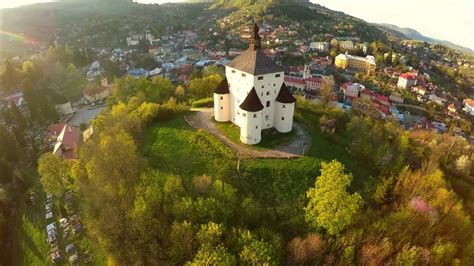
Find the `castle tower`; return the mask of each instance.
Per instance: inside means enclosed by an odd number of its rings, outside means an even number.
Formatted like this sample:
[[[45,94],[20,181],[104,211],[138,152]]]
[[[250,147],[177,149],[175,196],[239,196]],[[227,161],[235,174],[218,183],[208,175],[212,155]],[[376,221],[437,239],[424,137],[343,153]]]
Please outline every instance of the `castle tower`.
[[[262,111],[264,108],[256,92],[255,88],[253,88],[239,107],[241,109],[239,113],[242,116],[241,121],[241,133],[240,138],[241,142],[248,144],[258,144],[261,140],[261,129],[262,119],[260,111]]]
[[[229,86],[226,78],[225,77],[222,81],[214,91],[214,112],[215,120],[219,122],[226,122],[230,121],[230,99]]]
[[[284,82],[281,87],[278,95],[276,99],[276,104],[274,122],[274,126],[277,131],[282,133],[286,133],[292,130],[294,110],[296,100],[291,93]]]

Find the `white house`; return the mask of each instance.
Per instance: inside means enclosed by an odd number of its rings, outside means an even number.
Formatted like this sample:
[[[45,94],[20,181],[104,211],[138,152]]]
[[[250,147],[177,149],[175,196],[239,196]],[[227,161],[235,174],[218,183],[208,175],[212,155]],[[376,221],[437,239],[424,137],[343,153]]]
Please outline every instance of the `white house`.
[[[284,72],[282,68],[274,64],[271,59],[267,57],[261,49],[261,38],[258,33],[259,29],[255,23],[253,29],[253,33],[249,41],[249,48],[231,62],[225,66],[226,77],[214,91],[214,113],[216,121],[221,122],[226,122],[230,121],[240,127],[240,141],[247,144],[258,144],[261,140],[261,130],[274,127],[278,132],[288,132],[292,131],[294,109],[296,100],[291,94],[284,82]]]
[[[315,50],[319,52],[324,52],[328,50],[329,48],[329,43],[325,42],[311,42],[309,46],[311,50]]]
[[[467,112],[469,115],[474,116],[474,99],[464,99],[463,102],[465,106],[464,106],[463,110]]]
[[[68,100],[67,102],[61,103],[56,105],[56,108],[59,114],[64,115],[68,115],[73,113],[74,111],[72,107],[70,102]]]
[[[415,85],[415,82],[416,80],[414,76],[408,73],[405,73],[400,75],[397,83],[397,87],[405,89],[410,88]]]

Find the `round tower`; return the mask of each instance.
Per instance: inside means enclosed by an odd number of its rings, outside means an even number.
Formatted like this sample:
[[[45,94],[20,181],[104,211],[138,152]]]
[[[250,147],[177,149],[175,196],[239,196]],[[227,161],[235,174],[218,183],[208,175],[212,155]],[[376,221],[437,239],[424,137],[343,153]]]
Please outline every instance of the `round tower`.
[[[226,77],[218,86],[214,91],[214,116],[216,121],[221,122],[226,122],[230,121],[230,96],[228,83]]]
[[[261,140],[261,130],[262,116],[259,111],[255,112],[246,111],[241,109],[240,111],[242,118],[241,120],[242,122],[240,129],[240,139],[243,143],[251,145],[258,144]]]
[[[278,95],[275,102],[275,107],[274,126],[277,131],[282,133],[286,133],[292,130],[294,112],[296,100],[291,93],[284,82],[281,87]]]
[[[239,107],[239,112],[241,117],[240,132],[240,139],[243,143],[252,145],[261,142],[262,118],[262,114],[261,112],[264,108],[256,92],[255,88],[252,88],[245,99]]]

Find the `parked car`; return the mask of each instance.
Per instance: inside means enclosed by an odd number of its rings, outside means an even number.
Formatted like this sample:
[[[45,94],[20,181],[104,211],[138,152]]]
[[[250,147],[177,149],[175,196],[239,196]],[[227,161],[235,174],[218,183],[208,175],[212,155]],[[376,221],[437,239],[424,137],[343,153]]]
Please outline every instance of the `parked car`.
[[[66,246],[65,250],[67,254],[70,254],[77,253],[77,249],[74,243],[70,243],[70,244]]]
[[[69,262],[70,260],[71,264],[75,264],[79,262],[79,257],[77,253],[75,253],[75,254],[69,257]]]

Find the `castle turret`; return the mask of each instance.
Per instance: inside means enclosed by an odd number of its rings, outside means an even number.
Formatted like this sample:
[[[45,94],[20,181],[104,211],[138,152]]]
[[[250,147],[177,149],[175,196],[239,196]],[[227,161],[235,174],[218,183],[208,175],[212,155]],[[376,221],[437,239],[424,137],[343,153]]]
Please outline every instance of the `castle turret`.
[[[240,109],[239,113],[240,113],[242,123],[241,123],[240,127],[241,129],[240,134],[240,138],[241,142],[248,144],[258,144],[261,140],[261,132],[262,116],[261,112],[264,108],[258,96],[254,86],[245,99],[239,107]]]
[[[296,100],[291,93],[284,82],[281,87],[278,95],[276,99],[275,113],[274,120],[274,126],[277,131],[283,133],[290,132],[292,129],[294,109]]]
[[[229,86],[227,80],[227,78],[224,78],[214,91],[214,108],[215,120],[219,122],[226,122],[230,121],[230,99]]]

